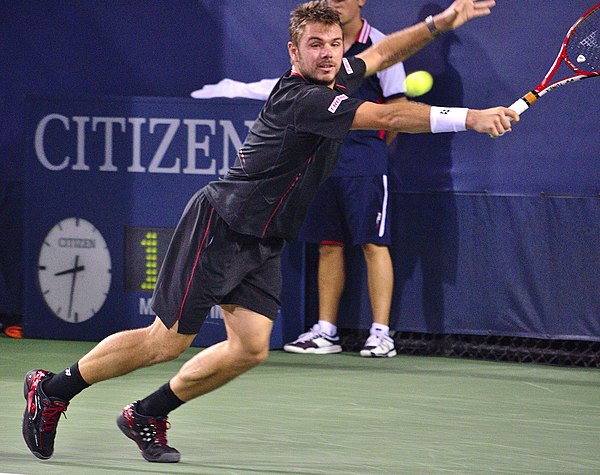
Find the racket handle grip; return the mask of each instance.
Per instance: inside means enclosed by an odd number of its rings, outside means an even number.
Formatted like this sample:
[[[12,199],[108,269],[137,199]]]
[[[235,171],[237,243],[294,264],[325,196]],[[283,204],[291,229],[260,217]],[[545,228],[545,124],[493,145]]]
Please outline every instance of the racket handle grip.
[[[520,115],[535,103],[541,95],[534,90],[532,90],[513,103],[509,108],[510,109],[516,112]]]
[[[522,98],[520,98],[512,104],[512,105],[508,108],[514,111],[518,114],[520,115],[524,112],[529,108],[529,104]]]

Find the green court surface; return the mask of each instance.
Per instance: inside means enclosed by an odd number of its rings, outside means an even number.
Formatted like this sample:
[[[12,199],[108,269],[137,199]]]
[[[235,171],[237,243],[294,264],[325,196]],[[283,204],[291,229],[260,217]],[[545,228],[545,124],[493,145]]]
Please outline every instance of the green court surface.
[[[39,461],[29,452],[21,438],[21,419],[24,406],[22,379],[27,370],[41,367],[55,372],[64,369],[92,347],[93,343],[0,338],[0,473],[33,474],[257,474],[600,474],[600,370],[427,357],[403,356],[386,360],[363,359],[353,352],[334,355],[294,355],[272,350],[267,362],[215,392],[184,405],[170,415],[169,443],[183,454],[179,464],[151,464],[142,459],[134,443],[124,437],[116,427],[115,418],[125,404],[144,396],[166,382],[186,358],[201,350],[193,347],[179,359],[93,386],[75,398],[58,427],[54,456],[49,461]]]

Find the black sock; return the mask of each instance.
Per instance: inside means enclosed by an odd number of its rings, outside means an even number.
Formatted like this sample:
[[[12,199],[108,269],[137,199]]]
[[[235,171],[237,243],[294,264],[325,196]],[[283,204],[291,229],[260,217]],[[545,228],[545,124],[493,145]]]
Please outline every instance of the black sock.
[[[150,395],[138,402],[136,410],[139,414],[147,416],[166,416],[168,413],[184,404],[184,401],[180,400],[174,393],[170,387],[169,383],[166,383],[156,391]]]
[[[69,368],[66,368],[63,372],[55,374],[52,378],[44,382],[42,389],[46,394],[48,396],[58,398],[65,401],[69,401],[76,395],[91,385],[84,381],[79,371],[78,362]]]

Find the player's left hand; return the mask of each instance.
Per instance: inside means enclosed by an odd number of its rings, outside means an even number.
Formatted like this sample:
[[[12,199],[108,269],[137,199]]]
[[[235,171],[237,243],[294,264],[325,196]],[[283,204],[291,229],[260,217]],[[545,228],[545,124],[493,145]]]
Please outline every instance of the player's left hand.
[[[489,15],[492,9],[496,4],[495,0],[455,0],[446,10],[434,16],[434,22],[437,28],[443,32],[455,29],[459,27],[471,19]]]

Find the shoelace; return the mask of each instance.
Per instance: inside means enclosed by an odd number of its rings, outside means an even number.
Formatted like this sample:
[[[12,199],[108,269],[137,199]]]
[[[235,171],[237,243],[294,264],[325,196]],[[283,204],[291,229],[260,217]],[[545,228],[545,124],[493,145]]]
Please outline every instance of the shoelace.
[[[309,341],[317,337],[321,336],[321,334],[318,330],[319,328],[317,324],[315,324],[309,331],[300,335],[297,340],[299,342],[304,342]]]
[[[153,438],[153,443],[161,445],[167,445],[166,431],[172,426],[166,417],[160,420],[154,419],[150,419],[148,423],[140,432],[144,436],[144,432],[148,433],[148,431]],[[150,432],[149,428],[153,429]]]
[[[365,343],[365,346],[370,346],[377,347],[380,343],[382,339],[382,335],[378,334],[371,334],[368,338]]]
[[[43,423],[41,431],[48,432],[54,431],[62,413],[66,416],[65,412],[68,406],[58,403],[54,403],[54,404],[43,409],[42,414],[42,419]]]

